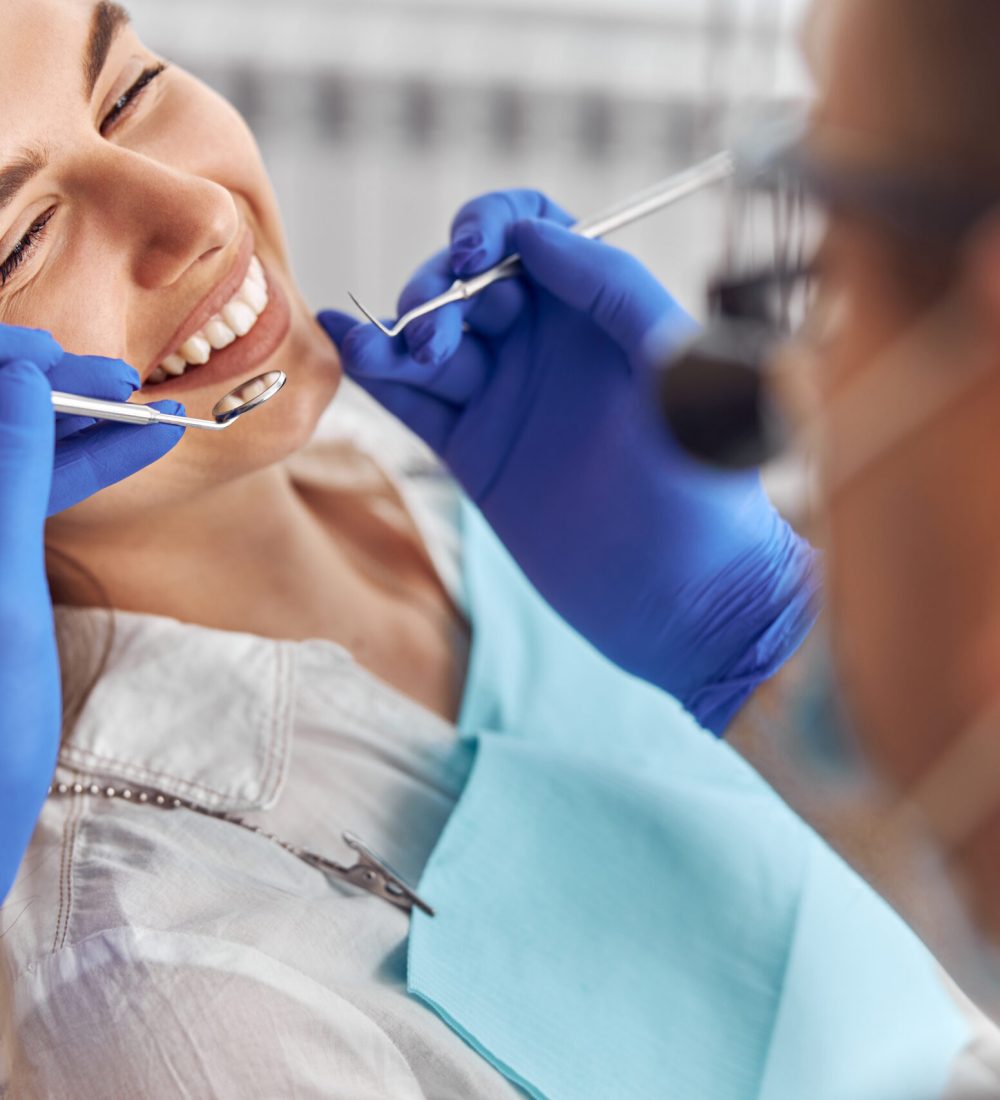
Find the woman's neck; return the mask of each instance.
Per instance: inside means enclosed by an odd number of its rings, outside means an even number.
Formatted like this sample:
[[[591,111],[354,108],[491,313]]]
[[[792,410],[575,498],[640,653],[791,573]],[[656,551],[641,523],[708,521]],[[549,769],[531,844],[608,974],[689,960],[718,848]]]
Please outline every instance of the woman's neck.
[[[182,506],[120,522],[111,528],[51,536],[50,578],[55,602],[80,606],[104,604],[127,611],[161,615],[207,627],[291,640],[322,638],[338,643],[379,676],[442,715],[453,719],[459,704],[469,641],[466,625],[442,588],[415,528],[389,484],[375,509],[369,494],[349,490],[316,494],[298,485],[287,467],[275,466],[189,500]],[[386,507],[395,504],[395,522],[382,519]],[[99,593],[88,574],[101,585]]]
[[[304,594],[310,590],[313,570],[321,569],[329,584],[336,564],[336,543],[303,501],[286,467],[275,465],[160,511],[149,511],[89,530],[48,538],[57,554],[51,559],[50,572],[55,600],[67,604],[93,605],[97,596],[84,571],[100,583],[103,597],[115,608],[165,615],[210,626],[267,633],[258,627],[274,618],[276,595],[290,596],[298,583]],[[83,569],[66,568],[62,561],[64,555]]]

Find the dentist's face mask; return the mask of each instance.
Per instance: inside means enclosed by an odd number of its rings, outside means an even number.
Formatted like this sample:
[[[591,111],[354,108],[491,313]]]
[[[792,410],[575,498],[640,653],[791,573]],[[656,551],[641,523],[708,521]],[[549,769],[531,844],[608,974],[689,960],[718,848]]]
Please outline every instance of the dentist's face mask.
[[[730,273],[714,285],[710,299],[713,322],[676,362],[665,368],[660,395],[671,430],[696,456],[728,468],[763,463],[792,442],[809,487],[809,511],[823,520],[844,491],[948,413],[994,371],[993,363],[968,357],[943,362],[942,349],[963,346],[963,312],[956,297],[941,299],[863,368],[833,388],[823,376],[824,348],[852,319],[843,301],[824,300],[806,237],[822,235],[822,213],[810,210],[810,198],[874,211],[898,227],[912,219],[925,231],[958,241],[996,204],[996,196],[943,195],[902,180],[875,178],[853,169],[836,171],[799,147],[779,160],[778,183],[767,192],[775,217],[777,246],[769,263],[750,271],[730,259]],[[835,673],[837,645],[850,646],[850,639],[835,638],[832,647],[822,628],[804,650],[786,719],[800,752],[807,755],[818,781],[843,790],[876,791],[894,808],[886,840],[929,909],[945,966],[978,1004],[1000,1023],[1000,952],[972,926],[953,870],[963,849],[1000,815],[1000,701],[968,729],[941,739],[943,749],[908,790],[887,792],[867,765]],[[819,533],[831,560],[838,554],[828,530]]]

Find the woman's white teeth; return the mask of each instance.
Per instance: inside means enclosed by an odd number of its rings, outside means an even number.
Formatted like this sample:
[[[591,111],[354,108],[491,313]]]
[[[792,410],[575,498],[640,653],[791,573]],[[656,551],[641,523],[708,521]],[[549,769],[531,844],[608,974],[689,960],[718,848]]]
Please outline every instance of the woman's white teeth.
[[[187,364],[196,365],[201,365],[207,362],[210,357],[212,348],[208,340],[199,332],[187,340],[180,348],[179,355]]]
[[[239,337],[246,335],[253,327],[258,316],[251,307],[244,301],[237,299],[232,301],[223,307],[221,316],[225,324]]]
[[[220,319],[213,317],[204,328],[203,332],[213,350],[220,350],[230,345],[237,339],[237,335]]]
[[[203,329],[193,335],[173,354],[167,357],[149,376],[148,383],[158,383],[184,374],[189,365],[201,365],[209,361],[212,351],[226,348],[252,330],[259,316],[266,308],[269,300],[263,268],[257,257],[252,256],[245,281],[234,297],[215,315],[207,322]]]
[[[161,365],[162,370],[168,375],[179,376],[183,374],[187,365],[187,361],[181,356],[176,354],[168,357]]]
[[[263,285],[253,281],[248,277],[241,289],[241,296],[257,316],[266,308],[268,299],[266,289]]]

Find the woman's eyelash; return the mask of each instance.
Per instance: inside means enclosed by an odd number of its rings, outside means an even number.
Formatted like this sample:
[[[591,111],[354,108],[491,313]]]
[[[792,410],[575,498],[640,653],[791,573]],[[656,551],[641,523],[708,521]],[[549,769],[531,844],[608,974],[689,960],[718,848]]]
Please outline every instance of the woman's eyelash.
[[[44,235],[45,229],[55,212],[53,207],[34,223],[12,250],[10,254],[0,265],[0,288],[4,287],[17,269],[30,255]],[[131,108],[147,86],[166,70],[167,64],[161,63],[144,70],[135,82],[114,104],[100,126],[101,135]]]
[[[23,261],[30,255],[34,248],[44,235],[47,226],[56,211],[52,208],[44,214],[32,225],[21,240],[16,244],[8,257],[0,266],[0,289],[4,286]]]
[[[102,134],[122,116],[134,103],[142,93],[144,89],[166,70],[167,64],[161,63],[143,71],[135,82],[114,104],[108,114],[101,123],[100,130]]]

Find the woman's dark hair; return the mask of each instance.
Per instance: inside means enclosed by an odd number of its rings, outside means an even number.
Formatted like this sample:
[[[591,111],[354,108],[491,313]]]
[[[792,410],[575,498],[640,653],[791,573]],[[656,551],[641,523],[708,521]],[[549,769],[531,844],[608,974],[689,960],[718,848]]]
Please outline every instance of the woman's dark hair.
[[[46,557],[50,588],[54,606],[54,616],[59,657],[62,689],[62,735],[64,739],[72,730],[96,684],[104,672],[114,643],[115,625],[113,609],[105,589],[96,576],[65,552],[46,546]],[[87,603],[105,614],[74,615],[60,606],[60,587],[58,579],[68,571],[82,580],[93,596]]]

